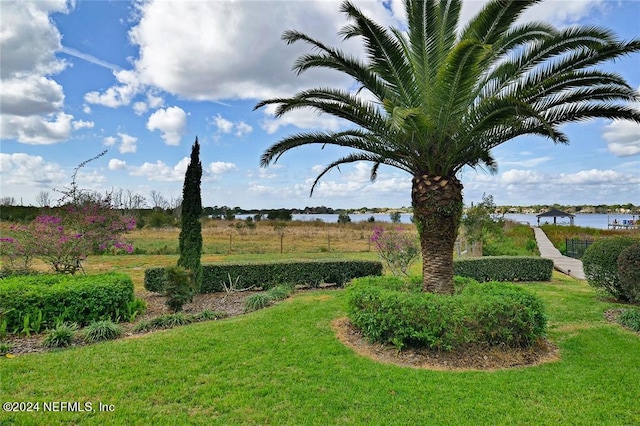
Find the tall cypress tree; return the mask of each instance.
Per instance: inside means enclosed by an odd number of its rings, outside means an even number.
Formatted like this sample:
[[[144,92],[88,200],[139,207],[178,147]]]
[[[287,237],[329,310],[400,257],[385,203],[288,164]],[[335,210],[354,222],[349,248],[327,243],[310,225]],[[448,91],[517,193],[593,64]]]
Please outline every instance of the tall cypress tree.
[[[180,255],[177,265],[189,270],[192,272],[196,291],[200,288],[202,281],[202,267],[201,263],[202,245],[202,233],[200,219],[202,212],[201,189],[202,166],[199,157],[200,148],[197,137],[192,147],[190,162],[187,168],[183,188],[181,226],[181,230],[179,238],[179,249]]]

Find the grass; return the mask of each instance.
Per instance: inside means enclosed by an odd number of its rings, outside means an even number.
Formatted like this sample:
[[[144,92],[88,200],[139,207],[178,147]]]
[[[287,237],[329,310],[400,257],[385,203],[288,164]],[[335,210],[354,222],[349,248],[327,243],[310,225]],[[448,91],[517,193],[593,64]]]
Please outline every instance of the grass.
[[[549,338],[560,347],[561,361],[538,366],[491,372],[448,372],[412,369],[380,364],[355,354],[338,341],[330,322],[344,315],[344,291],[319,291],[300,293],[273,307],[221,321],[197,323],[132,339],[125,339],[61,351],[0,359],[0,392],[4,401],[41,402],[62,401],[91,402],[95,412],[2,413],[7,424],[208,424],[232,425],[237,424],[470,424],[551,424],[639,424],[640,416],[637,405],[640,370],[640,336],[604,320],[603,312],[616,305],[599,300],[586,283],[555,275],[551,283],[524,283],[547,302],[550,321]],[[98,412],[98,403],[114,405],[114,412]]]

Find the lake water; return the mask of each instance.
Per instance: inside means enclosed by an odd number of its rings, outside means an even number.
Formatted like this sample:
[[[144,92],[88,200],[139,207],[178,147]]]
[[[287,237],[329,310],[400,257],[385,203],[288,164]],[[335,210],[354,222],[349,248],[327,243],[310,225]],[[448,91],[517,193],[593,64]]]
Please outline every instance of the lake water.
[[[576,214],[574,218],[574,225],[584,227],[588,227],[600,229],[607,229],[609,223],[613,223],[615,219],[620,224],[630,220],[640,220],[638,216],[619,214]],[[311,221],[320,220],[327,223],[336,223],[338,218],[338,214],[292,214],[293,220],[306,221]],[[373,216],[376,222],[391,222],[390,214],[350,214],[351,222],[366,222],[369,218]],[[527,223],[531,225],[538,224],[536,214],[505,214],[504,217],[521,223]],[[401,214],[401,223],[411,223],[412,214]],[[563,218],[557,217],[557,224],[564,225],[569,225],[569,218]],[[546,221],[553,224],[553,218],[542,218],[540,224],[542,224]],[[254,215],[237,215],[236,219],[243,219],[248,216]]]

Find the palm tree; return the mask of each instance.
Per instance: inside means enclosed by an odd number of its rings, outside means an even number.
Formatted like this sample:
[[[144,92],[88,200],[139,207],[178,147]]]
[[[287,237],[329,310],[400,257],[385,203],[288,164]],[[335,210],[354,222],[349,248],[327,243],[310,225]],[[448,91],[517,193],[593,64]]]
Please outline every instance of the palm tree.
[[[316,179],[310,191],[328,171],[343,164],[364,161],[372,162],[371,179],[375,179],[380,165],[390,165],[412,175],[412,205],[421,243],[425,292],[453,293],[453,249],[463,208],[462,185],[457,175],[465,166],[484,168],[491,172],[498,170],[491,149],[520,135],[539,135],[558,143],[568,143],[568,137],[559,128],[564,123],[581,121],[596,117],[631,120],[640,123],[640,112],[628,103],[640,99],[636,91],[618,74],[598,70],[594,66],[640,50],[640,39],[621,41],[608,30],[595,27],[575,27],[558,29],[544,22],[515,23],[524,11],[538,1],[492,0],[466,26],[459,30],[461,0],[405,0],[407,29],[385,28],[368,18],[348,0],[340,8],[351,21],[338,33],[346,39],[361,37],[366,53],[364,61],[297,31],[286,31],[282,37],[288,44],[303,41],[315,50],[298,58],[293,68],[299,74],[310,68],[327,68],[350,75],[360,87],[354,92],[324,87],[301,91],[292,97],[263,100],[254,109],[270,104],[277,104],[276,117],[303,107],[336,116],[352,123],[354,127],[345,131],[299,133],[284,138],[267,149],[261,157],[261,167],[275,163],[286,151],[308,144],[330,144],[352,148],[351,152],[326,166]]]

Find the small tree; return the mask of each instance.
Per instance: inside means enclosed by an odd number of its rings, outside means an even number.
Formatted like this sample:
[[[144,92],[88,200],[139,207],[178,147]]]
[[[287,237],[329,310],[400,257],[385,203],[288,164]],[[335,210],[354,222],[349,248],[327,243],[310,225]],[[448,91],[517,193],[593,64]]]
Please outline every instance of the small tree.
[[[195,283],[193,279],[193,274],[189,271],[181,267],[165,267],[166,274],[165,293],[167,297],[165,304],[174,312],[178,312],[182,310],[184,304],[191,302],[196,291]]]
[[[496,208],[492,195],[483,194],[481,202],[467,209],[462,221],[467,238],[473,241],[480,241],[486,244],[486,238],[489,233],[498,231],[500,225],[493,216]]]
[[[201,285],[203,272],[201,263],[202,245],[202,233],[200,219],[202,212],[201,189],[202,166],[199,157],[199,153],[200,149],[197,137],[192,147],[190,162],[187,168],[184,180],[181,213],[181,230],[179,238],[179,250],[180,256],[178,260],[177,265],[191,271],[195,288],[199,289]]]
[[[337,221],[337,223],[350,223],[351,221],[351,220],[350,216],[346,213],[339,213]]]

